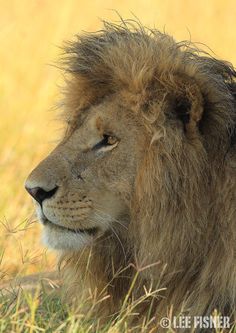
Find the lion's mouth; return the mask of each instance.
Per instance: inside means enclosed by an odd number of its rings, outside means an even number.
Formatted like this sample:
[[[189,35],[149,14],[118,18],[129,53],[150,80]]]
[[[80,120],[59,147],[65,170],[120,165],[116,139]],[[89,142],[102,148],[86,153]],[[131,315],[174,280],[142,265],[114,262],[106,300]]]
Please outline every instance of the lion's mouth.
[[[49,225],[51,227],[60,229],[65,231],[72,232],[76,234],[87,234],[91,236],[93,236],[98,232],[98,228],[95,227],[86,229],[79,229],[81,228],[76,229],[72,229],[64,226],[58,225],[52,222],[47,219],[44,218],[43,220],[43,224],[45,225]]]

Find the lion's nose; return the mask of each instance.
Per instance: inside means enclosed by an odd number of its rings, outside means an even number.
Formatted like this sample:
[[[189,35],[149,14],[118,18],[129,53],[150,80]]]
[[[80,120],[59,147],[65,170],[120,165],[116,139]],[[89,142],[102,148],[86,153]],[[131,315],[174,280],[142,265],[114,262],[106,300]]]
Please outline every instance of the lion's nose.
[[[32,188],[26,185],[25,187],[29,194],[41,205],[44,200],[47,199],[51,198],[56,192],[58,188],[58,186],[57,186],[51,190],[47,191],[40,187],[34,187]]]

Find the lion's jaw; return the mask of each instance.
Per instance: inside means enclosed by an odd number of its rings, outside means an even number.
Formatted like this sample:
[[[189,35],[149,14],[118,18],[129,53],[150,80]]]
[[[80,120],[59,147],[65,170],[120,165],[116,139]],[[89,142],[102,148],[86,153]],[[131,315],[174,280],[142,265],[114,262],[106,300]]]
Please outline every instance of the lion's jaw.
[[[36,196],[37,214],[43,225],[43,241],[48,247],[61,250],[78,250],[92,243],[109,230],[116,233],[119,228],[127,228],[127,222],[124,222],[124,216],[129,215],[129,203],[134,182],[136,165],[141,143],[140,138],[132,132],[128,132],[122,123],[127,125],[129,121],[125,113],[121,114],[120,107],[114,108],[114,101],[112,101],[112,108],[108,101],[86,111],[86,115],[81,115],[76,128],[70,128],[62,141],[49,156],[34,169],[26,181],[26,187],[32,189],[39,188],[46,192],[46,198],[40,202]],[[135,150],[133,142],[140,143]],[[54,191],[53,195],[48,197],[47,193]],[[105,137],[105,142],[103,137],[110,135],[110,138]],[[128,150],[130,158],[127,160]]]
[[[45,205],[45,208],[36,203],[36,213],[39,220],[43,226],[42,239],[43,243],[48,247],[57,250],[80,250],[84,247],[93,244],[95,240],[99,239],[104,233],[110,229],[113,229],[112,222],[123,223],[118,221],[120,217],[118,213],[122,211],[122,206],[111,193],[109,197],[105,195],[107,207],[105,204],[102,210],[93,212],[91,206],[86,209],[91,210],[91,214],[87,214],[92,218],[82,218],[81,214],[77,215],[82,219],[75,220],[73,224],[73,219],[69,216],[62,221],[60,219],[60,214],[54,214],[56,211]],[[77,209],[82,213],[86,208],[81,207]],[[79,225],[84,225],[87,223],[89,227],[79,227]],[[73,227],[67,225],[76,225]]]

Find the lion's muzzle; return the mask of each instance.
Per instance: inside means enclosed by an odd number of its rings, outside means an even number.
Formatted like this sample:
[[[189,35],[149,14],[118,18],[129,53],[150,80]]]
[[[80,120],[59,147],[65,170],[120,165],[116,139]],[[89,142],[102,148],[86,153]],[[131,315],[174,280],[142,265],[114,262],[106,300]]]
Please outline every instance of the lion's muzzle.
[[[50,199],[56,192],[58,188],[58,186],[57,186],[51,190],[47,191],[44,189],[40,187],[32,187],[28,184],[26,183],[25,187],[27,191],[33,198],[34,199],[42,206],[42,202],[46,199]]]

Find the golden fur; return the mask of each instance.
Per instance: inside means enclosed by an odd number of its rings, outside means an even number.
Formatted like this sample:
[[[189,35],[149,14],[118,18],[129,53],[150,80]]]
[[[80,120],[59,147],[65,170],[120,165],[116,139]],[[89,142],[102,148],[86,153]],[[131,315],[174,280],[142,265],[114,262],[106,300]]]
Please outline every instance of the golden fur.
[[[120,122],[120,127],[134,135],[139,130],[140,142],[132,142],[133,151],[140,149],[136,166],[133,170],[134,182],[119,184],[127,209],[120,220],[129,230],[116,226],[116,233],[107,231],[92,244],[79,251],[74,250],[61,252],[61,261],[65,263],[66,278],[69,283],[67,295],[75,296],[86,287],[111,296],[101,306],[103,316],[111,314],[121,309],[126,294],[130,290],[130,299],[137,300],[144,294],[144,287],[151,290],[162,289],[133,310],[145,317],[150,310],[149,315],[160,317],[168,314],[171,308],[174,315],[184,311],[190,315],[210,315],[214,309],[225,315],[235,315],[236,301],[236,181],[235,123],[236,119],[235,86],[236,74],[234,68],[228,63],[214,59],[187,42],[177,43],[169,36],[154,30],[149,30],[132,22],[124,22],[120,25],[105,23],[104,29],[97,33],[83,34],[66,46],[66,57],[63,64],[69,78],[65,89],[64,112],[63,116],[69,125],[63,142],[67,142],[78,124],[78,116],[85,115],[87,110],[111,102],[115,109],[122,102],[121,114],[130,112],[129,119],[134,119],[135,128],[130,128],[129,122]],[[136,159],[131,150],[126,152],[126,159]],[[134,277],[136,282],[129,290]],[[119,115],[113,121],[118,123]],[[116,167],[113,173],[118,174]]]

